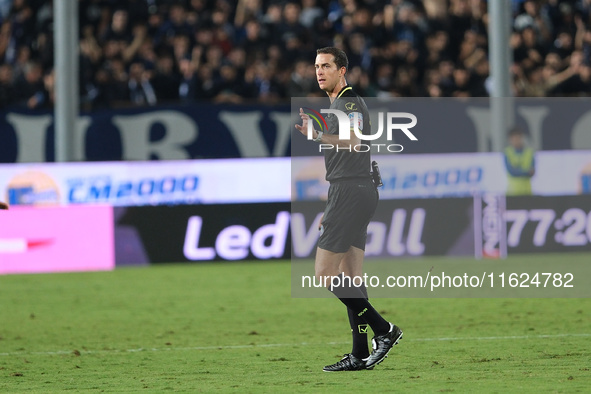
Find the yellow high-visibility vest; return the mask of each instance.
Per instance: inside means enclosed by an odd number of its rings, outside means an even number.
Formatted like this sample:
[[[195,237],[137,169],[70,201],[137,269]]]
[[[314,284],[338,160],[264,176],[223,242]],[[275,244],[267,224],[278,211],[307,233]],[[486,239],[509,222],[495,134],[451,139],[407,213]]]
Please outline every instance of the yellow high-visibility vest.
[[[508,161],[513,167],[518,168],[526,172],[532,171],[533,167],[534,151],[530,148],[524,148],[521,152],[517,152],[512,146],[508,146],[504,152]],[[531,184],[530,177],[515,177],[508,173],[508,184],[507,195],[531,195]]]

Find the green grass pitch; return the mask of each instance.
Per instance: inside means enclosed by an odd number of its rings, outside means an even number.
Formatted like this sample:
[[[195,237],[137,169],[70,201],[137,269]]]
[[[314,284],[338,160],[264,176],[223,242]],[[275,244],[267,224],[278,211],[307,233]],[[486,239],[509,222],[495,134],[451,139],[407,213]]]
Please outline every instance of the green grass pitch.
[[[389,319],[404,328],[404,338],[385,361],[373,370],[348,373],[324,373],[321,368],[350,350],[350,331],[344,307],[337,299],[295,299],[290,296],[290,262],[240,263],[175,264],[138,268],[122,268],[112,272],[0,276],[0,392],[182,392],[495,392],[588,392],[591,385],[591,299],[374,299],[374,305]],[[591,261],[591,255],[578,255]],[[554,255],[559,259],[570,255]]]

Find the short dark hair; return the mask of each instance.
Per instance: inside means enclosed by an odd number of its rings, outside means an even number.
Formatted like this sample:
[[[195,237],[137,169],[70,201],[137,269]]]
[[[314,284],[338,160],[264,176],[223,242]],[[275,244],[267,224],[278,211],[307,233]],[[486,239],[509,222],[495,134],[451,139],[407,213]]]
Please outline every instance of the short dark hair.
[[[521,129],[517,127],[515,127],[511,129],[508,134],[510,136],[520,135],[524,136],[525,134],[525,132]]]
[[[346,53],[342,50],[338,48],[334,47],[325,47],[323,48],[317,49],[317,54],[329,54],[333,55],[335,64],[338,68],[345,67],[348,72],[348,59]]]

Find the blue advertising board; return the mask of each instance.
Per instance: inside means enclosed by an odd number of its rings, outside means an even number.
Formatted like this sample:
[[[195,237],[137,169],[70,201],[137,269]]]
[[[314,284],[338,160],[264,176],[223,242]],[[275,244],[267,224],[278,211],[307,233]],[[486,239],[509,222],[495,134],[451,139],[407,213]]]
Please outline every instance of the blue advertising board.
[[[81,113],[73,133],[73,161],[160,160],[176,160],[206,158],[278,157],[315,155],[315,147],[295,130],[294,124],[301,121],[296,113],[291,113],[290,105],[240,105],[201,103],[200,104],[117,109]],[[404,153],[449,153],[490,152],[492,135],[490,127],[491,117],[488,99],[457,100],[453,99],[404,98],[396,102],[397,110],[414,114],[418,121],[414,129],[419,140],[404,144]],[[548,99],[525,99],[515,99],[515,123],[529,134],[529,144],[536,150],[591,149],[591,103],[589,99],[576,98]],[[54,119],[51,110],[35,111],[24,109],[0,110],[0,163],[31,162],[54,162]]]
[[[290,121],[289,106],[241,106],[204,104],[188,106],[165,106],[148,108],[104,110],[81,114],[78,119],[73,141],[75,161],[152,160],[173,160],[203,158],[277,157],[290,156]],[[53,113],[48,111],[13,110],[9,112],[0,111],[0,163],[54,161],[54,128]]]

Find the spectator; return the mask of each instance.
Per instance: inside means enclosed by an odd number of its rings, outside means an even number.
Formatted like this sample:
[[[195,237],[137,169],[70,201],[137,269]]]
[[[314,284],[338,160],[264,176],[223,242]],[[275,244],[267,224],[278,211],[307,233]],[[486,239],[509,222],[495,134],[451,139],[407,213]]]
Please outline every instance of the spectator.
[[[26,64],[24,68],[23,73],[16,81],[14,86],[15,98],[16,102],[29,108],[39,108],[44,104],[46,99],[44,83],[43,82],[43,69],[39,63],[32,61]]]
[[[154,90],[158,102],[176,102],[179,98],[179,93],[180,79],[179,75],[175,73],[175,66],[173,56],[170,54],[164,54],[157,57],[154,76],[151,81],[152,86]]]
[[[244,27],[247,21],[252,20],[260,20],[263,13],[261,4],[261,0],[238,0],[235,14],[234,25],[239,28]]]
[[[370,81],[368,74],[364,72],[362,68],[358,66],[359,67],[354,67],[347,73],[348,77],[347,80],[349,84],[353,86],[354,90],[359,94],[364,97],[374,97],[377,95],[377,91],[374,85]],[[315,84],[314,74],[312,73],[311,81]]]
[[[211,66],[215,70],[219,71],[222,65],[223,56],[223,52],[220,47],[215,45],[211,45],[206,49],[205,56],[205,62]]]
[[[301,9],[299,3],[292,1],[286,3],[283,10],[283,15],[281,27],[278,32],[280,40],[279,43],[286,46],[291,39],[296,39],[300,42],[309,42],[309,32],[300,22]]]
[[[131,64],[129,70],[129,81],[128,83],[130,99],[131,103],[135,105],[149,105],[154,106],[157,102],[157,98],[154,89],[150,82],[150,72],[147,70],[142,62],[136,61]]]
[[[471,29],[472,25],[471,9],[468,0],[451,0],[450,4],[449,13],[447,20],[447,28],[449,32],[449,53],[452,59],[456,59],[460,51],[460,45],[464,39],[465,32]]]
[[[263,58],[267,42],[263,34],[261,25],[256,19],[252,19],[245,23],[244,34],[244,40],[238,44],[244,48],[247,55],[247,63],[254,63],[258,59]]]
[[[547,7],[541,7],[539,0],[525,0],[522,6],[523,12],[516,17],[514,22],[517,29],[523,28],[527,26],[532,27],[535,31],[536,35],[539,35],[541,41],[547,43],[551,42],[553,30],[552,22],[549,16]]]
[[[197,74],[195,64],[190,58],[184,58],[179,61],[178,65],[180,73],[180,81],[178,89],[178,95],[181,101],[182,102],[187,103],[194,102],[197,98],[205,99],[209,99],[214,96],[208,92],[213,91],[213,73],[211,68],[205,65],[199,68],[200,72],[199,77]]]
[[[12,23],[8,20],[3,23],[0,27],[0,57],[11,64],[13,62],[16,54],[17,47],[16,42],[12,36]]]
[[[12,0],[0,0],[0,24],[9,16],[11,9],[12,4]]]
[[[361,34],[359,31],[350,35],[347,42],[349,49],[348,54],[349,64],[351,68],[359,66],[363,69],[370,70],[372,65],[371,61],[372,61],[368,43],[365,35]]]
[[[216,9],[212,15],[212,20],[214,25],[213,30],[213,37],[212,44],[219,46],[222,50],[224,55],[226,55],[232,50],[234,46],[233,39],[235,32],[233,28],[228,21],[229,17],[229,13],[221,9]]]
[[[12,69],[11,65],[7,64],[0,64],[0,109],[4,108],[12,103],[14,96],[13,82],[12,73]]]
[[[168,42],[178,36],[190,36],[193,28],[187,21],[187,13],[183,4],[181,3],[173,3],[170,7],[167,19],[163,22],[158,30],[156,37],[156,41],[163,41]]]
[[[273,79],[272,69],[265,63],[261,61],[256,63],[254,67],[254,83],[256,87],[256,98],[263,103],[272,103],[278,101],[280,97],[284,97],[281,86]]]
[[[131,32],[128,26],[128,14],[126,10],[122,9],[117,9],[113,14],[112,19],[110,25],[107,29],[102,38],[102,41],[112,40],[117,41],[121,41],[126,42],[130,40],[131,36]]]
[[[220,68],[220,77],[215,86],[215,95],[212,101],[219,103],[224,102],[237,104],[242,102],[241,88],[242,87],[238,80],[236,70],[232,65],[226,64]]]
[[[304,26],[307,29],[313,29],[316,24],[324,17],[324,13],[323,9],[319,7],[316,0],[302,0],[302,8],[299,19],[300,24]]]
[[[306,97],[313,89],[316,82],[315,78],[310,78],[309,76],[308,69],[311,68],[309,61],[305,60],[298,60],[295,64],[294,69],[290,76],[290,80],[287,86],[287,92],[288,96],[293,97]]]
[[[281,4],[277,2],[272,2],[268,7],[266,12],[262,18],[261,17],[261,22],[264,30],[269,38],[274,42],[278,42],[281,34],[282,26],[282,19],[283,9]]]
[[[53,108],[55,104],[55,72],[56,71],[52,70],[47,73],[43,76],[44,94],[44,98],[43,102],[39,104],[49,108]]]
[[[104,95],[106,99],[106,103],[108,106],[129,105],[130,99],[128,83],[129,77],[125,67],[125,63],[121,57],[115,57],[108,62],[106,66],[109,71],[109,76],[104,87],[105,88]]]
[[[448,33],[444,30],[436,30],[427,36],[425,43],[426,47],[425,64],[425,68],[431,68],[436,67],[441,60],[445,58],[449,58],[449,54],[447,50],[449,41],[449,37]]]
[[[35,12],[27,0],[13,0],[12,9],[8,18],[10,19],[12,26],[12,36],[18,46],[30,46],[36,36],[35,25],[35,20],[34,16]]]
[[[244,75],[246,60],[246,52],[243,48],[239,47],[233,47],[226,57],[226,61],[234,67],[237,71],[239,79],[242,80],[244,79]]]

